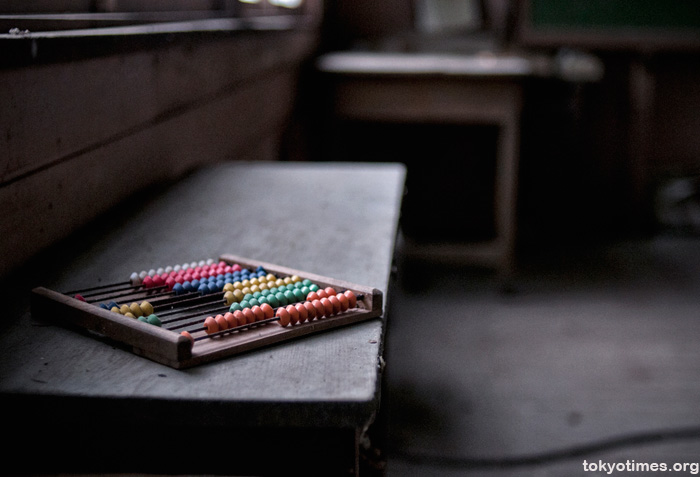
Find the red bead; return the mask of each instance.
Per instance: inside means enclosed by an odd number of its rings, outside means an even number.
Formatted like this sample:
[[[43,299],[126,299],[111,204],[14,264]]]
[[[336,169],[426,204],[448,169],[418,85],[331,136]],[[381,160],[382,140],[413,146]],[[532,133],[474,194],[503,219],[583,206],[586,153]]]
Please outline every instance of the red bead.
[[[333,314],[337,314],[341,312],[341,304],[339,300],[336,296],[337,295],[332,295],[328,297],[328,299],[333,307]]]
[[[290,316],[289,312],[284,308],[278,308],[276,314],[276,316],[280,319],[278,320],[281,326],[285,327],[289,325],[291,317]]]

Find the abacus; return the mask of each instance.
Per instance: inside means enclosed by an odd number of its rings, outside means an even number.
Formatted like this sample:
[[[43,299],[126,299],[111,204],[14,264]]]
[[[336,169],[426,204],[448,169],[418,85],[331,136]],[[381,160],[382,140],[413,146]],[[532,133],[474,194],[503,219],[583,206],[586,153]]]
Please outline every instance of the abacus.
[[[217,262],[212,259],[134,273],[124,282],[95,286],[67,292],[58,292],[42,287],[33,289],[31,295],[32,314],[39,319],[58,320],[122,344],[136,354],[176,369],[183,369],[285,341],[377,317],[382,314],[382,294],[380,290],[285,267],[224,253]]]

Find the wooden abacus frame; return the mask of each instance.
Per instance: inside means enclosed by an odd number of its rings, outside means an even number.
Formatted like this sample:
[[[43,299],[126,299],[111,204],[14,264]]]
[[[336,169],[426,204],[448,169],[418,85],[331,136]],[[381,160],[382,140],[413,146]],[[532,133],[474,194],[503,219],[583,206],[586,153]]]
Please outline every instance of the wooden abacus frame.
[[[262,266],[266,271],[279,276],[297,275],[313,282],[323,288],[329,286],[339,290],[350,290],[362,297],[357,300],[357,307],[336,315],[291,326],[283,327],[274,322],[242,331],[198,341],[193,344],[188,338],[174,331],[155,326],[115,313],[55,291],[42,287],[33,288],[31,295],[32,315],[40,319],[54,320],[77,326],[130,347],[133,353],[176,369],[183,369],[285,341],[381,316],[383,308],[383,296],[380,290],[285,267],[224,253],[219,259],[231,265],[238,264],[242,267],[255,268]]]

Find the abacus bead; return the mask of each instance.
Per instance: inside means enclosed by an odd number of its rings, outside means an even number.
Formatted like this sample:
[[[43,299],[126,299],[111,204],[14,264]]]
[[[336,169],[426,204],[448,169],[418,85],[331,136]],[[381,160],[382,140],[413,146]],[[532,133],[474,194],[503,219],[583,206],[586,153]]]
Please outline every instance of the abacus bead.
[[[142,281],[142,285],[147,288],[151,288],[154,286],[152,278],[150,276],[146,276]]]
[[[315,291],[310,291],[312,292],[309,292],[306,298],[309,301],[313,301],[321,299]]]
[[[290,316],[290,321],[292,325],[298,323],[299,319],[299,313],[295,306],[290,304],[286,308],[286,309]]]
[[[128,305],[125,304],[120,307],[120,313],[123,314],[129,313],[131,311]]]
[[[185,292],[185,290],[182,284],[181,283],[177,283],[173,286],[173,290],[177,296]]]
[[[233,292],[234,288],[235,289],[232,283],[226,283],[223,287],[223,291],[229,291]]]
[[[287,290],[284,294],[288,301],[288,303],[292,303],[296,301],[297,299],[293,292]]]
[[[213,317],[210,316],[205,319],[204,324],[205,330],[207,334],[216,333],[219,329],[218,324]]]
[[[319,289],[318,285],[314,284],[310,284],[312,285],[309,285],[310,290],[313,291],[317,291]]]
[[[290,322],[290,315],[288,311],[284,308],[278,308],[276,315],[279,319],[279,324],[284,327],[288,326]]]
[[[242,310],[243,308],[239,302],[235,302],[233,303],[232,303],[229,309],[230,312],[234,312],[238,310]]]
[[[243,292],[239,289],[237,289],[233,291],[234,297],[239,301],[241,301],[243,299],[244,295]]]
[[[298,304],[294,305],[297,310],[299,314],[299,322],[302,323],[307,321],[308,319],[308,312],[305,306],[301,303],[296,303]]]
[[[147,317],[146,316],[142,316],[136,319],[141,322],[148,323]]]
[[[300,282],[301,280],[300,276],[294,275],[291,278],[291,282],[293,283]]]
[[[280,306],[280,303],[278,299],[274,294],[271,294],[266,297],[268,302],[271,307],[276,308]]]
[[[132,303],[129,307],[131,311],[132,314],[137,317],[141,316],[144,314],[140,307],[137,303]]]
[[[327,298],[331,303],[333,307],[333,314],[337,314],[341,312],[341,304],[339,300],[336,296],[337,295],[331,295]]]
[[[86,301],[84,297],[82,295],[78,294],[77,294],[73,297],[76,299],[80,301],[86,302],[84,301]]]
[[[342,293],[340,293],[336,295],[337,298],[341,304],[341,310],[342,312],[346,311],[349,307],[349,301],[347,297]]]
[[[317,299],[312,301],[312,304],[316,310],[316,317],[320,319],[321,318],[326,315],[325,314],[325,308],[323,304],[322,304],[320,300]]]
[[[292,292],[295,297],[296,301],[303,301],[305,298],[305,296],[303,292],[299,289],[296,289]]]
[[[256,321],[256,317],[251,308],[246,308],[242,311],[246,318],[246,322],[249,324],[253,323]]]
[[[260,306],[260,307],[264,314],[266,319],[272,318],[274,315],[274,311],[273,307],[269,304],[265,303]]]
[[[308,287],[309,286],[313,285],[312,284],[311,280],[307,279],[304,279],[302,282],[303,285]]]
[[[245,315],[242,310],[235,310],[233,313],[237,323],[237,326],[241,326],[246,324],[247,323],[247,319]]]
[[[153,283],[154,287],[164,286],[164,282],[163,278],[157,275],[156,274],[153,278]]]
[[[288,301],[284,294],[280,292],[278,292],[275,296],[279,302],[279,306],[286,306],[288,303]]]
[[[133,314],[134,313],[128,312],[123,315],[130,318],[135,318],[137,317]]]
[[[100,302],[99,307],[106,310],[109,310],[109,308],[106,304],[102,303],[101,304]]]
[[[248,300],[244,300],[240,302],[240,304],[243,309],[250,308],[251,305],[250,304]]]
[[[120,313],[121,315],[121,311],[119,307],[115,306],[110,309],[111,312]]]
[[[308,320],[310,321],[314,319],[316,317],[317,313],[316,309],[311,302],[307,301],[303,303],[303,305],[307,310],[308,316]]]
[[[154,325],[159,327],[163,324],[161,322],[155,314],[152,314],[147,317],[147,322],[152,325]]]
[[[182,331],[180,334],[183,336],[184,336],[189,339],[192,345],[194,344],[194,339],[190,333],[186,331]]]
[[[265,314],[261,308],[260,306],[256,305],[251,308],[251,310],[255,316],[255,321],[261,321],[265,318]]]
[[[217,283],[210,283],[208,287],[208,293],[216,293],[220,288],[215,284]]]
[[[232,328],[237,326],[237,321],[233,313],[229,311],[223,315],[224,319],[226,320],[228,324],[228,328]]]
[[[349,302],[349,307],[351,308],[355,308],[357,304],[357,299],[354,293],[350,290],[345,290],[344,295],[348,298]]]
[[[326,291],[322,289],[321,289],[317,291],[316,294],[319,298],[320,299],[329,297]]]
[[[133,272],[130,276],[130,282],[132,285],[133,286],[137,286],[141,284],[141,280],[137,272]]]
[[[230,291],[226,291],[223,296],[224,301],[226,305],[226,306],[230,306],[235,301],[235,297],[233,293]]]
[[[214,318],[220,330],[225,330],[229,328],[229,324],[223,316],[224,315],[219,314]]]
[[[115,301],[111,301],[106,305],[111,309],[115,307],[119,308],[119,306]]]
[[[330,287],[326,287],[324,290],[329,297],[337,294],[336,290],[332,287],[328,286]]]
[[[333,314],[334,308],[332,304],[329,300],[328,298],[321,298],[320,301],[323,305],[325,309],[325,313],[324,316],[330,316]]]

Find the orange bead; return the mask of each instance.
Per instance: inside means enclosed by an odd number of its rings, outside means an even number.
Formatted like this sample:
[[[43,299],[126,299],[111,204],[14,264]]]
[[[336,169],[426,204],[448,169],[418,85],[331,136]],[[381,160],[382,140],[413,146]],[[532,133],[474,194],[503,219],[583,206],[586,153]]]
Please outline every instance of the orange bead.
[[[331,303],[333,307],[333,314],[337,314],[341,312],[341,304],[336,295],[331,295],[327,298]]]
[[[245,315],[242,311],[243,310],[235,310],[233,313],[237,323],[237,326],[241,326],[246,324],[247,323],[247,319]]]
[[[219,314],[214,318],[219,327],[220,330],[225,330],[229,328],[229,324],[228,323],[223,316],[224,315]]]
[[[223,315],[229,326],[229,328],[233,328],[237,326],[238,324],[236,318],[232,312],[228,312]]]
[[[321,289],[316,292],[316,294],[319,299],[325,298],[329,297],[328,296],[327,292],[323,289]]]
[[[255,321],[261,321],[265,319],[265,315],[262,309],[258,305],[254,305],[251,309],[255,316]]]
[[[342,293],[340,293],[336,295],[336,296],[339,301],[341,305],[341,310],[342,312],[346,311],[349,307],[349,301],[347,297]]]
[[[324,290],[328,297],[333,296],[337,294],[336,290],[332,287],[328,286],[330,287],[326,287]]]
[[[248,324],[254,323],[256,321],[256,317],[252,310],[250,308],[246,308],[242,310],[242,311],[246,318],[246,320]]]
[[[290,316],[290,321],[292,325],[297,324],[299,320],[299,313],[295,306],[293,305],[287,305],[286,309]]]
[[[316,316],[318,319],[322,318],[325,314],[325,308],[321,301],[317,299],[312,302],[312,304],[316,310]]]
[[[315,300],[321,299],[315,291],[312,291],[307,294],[307,299],[309,302],[313,302]]]
[[[180,334],[183,336],[184,336],[190,340],[193,345],[194,343],[194,339],[190,333],[186,331],[182,331]]]
[[[344,291],[344,295],[348,298],[349,302],[349,307],[351,308],[355,308],[357,304],[357,299],[355,295],[351,290]]]
[[[308,312],[304,305],[301,303],[296,303],[298,304],[294,305],[299,315],[299,323],[303,323],[307,321],[308,319]]]
[[[263,303],[265,304],[260,305],[260,307],[264,314],[266,320],[267,319],[274,317],[275,315],[274,308],[273,310],[272,306],[267,303]]]
[[[205,319],[204,324],[205,330],[207,334],[215,333],[215,332],[219,331],[219,327],[217,323],[214,318],[210,316]]]
[[[325,316],[331,316],[333,313],[333,306],[331,302],[330,302],[328,298],[321,298],[320,302],[321,302],[325,309],[324,317]]]
[[[316,318],[317,313],[316,309],[310,301],[303,302],[303,306],[307,309],[308,320],[310,321]]]
[[[290,322],[290,317],[291,319],[289,312],[284,308],[278,308],[276,314],[276,316],[280,319],[278,320],[280,324],[280,325],[284,327],[288,326]]]

